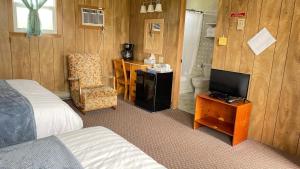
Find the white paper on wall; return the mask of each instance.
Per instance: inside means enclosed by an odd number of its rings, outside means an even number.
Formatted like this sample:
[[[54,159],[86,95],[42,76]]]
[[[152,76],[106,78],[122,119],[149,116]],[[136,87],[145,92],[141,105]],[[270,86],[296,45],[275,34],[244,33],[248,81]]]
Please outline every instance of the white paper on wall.
[[[251,49],[255,54],[255,55],[259,55],[261,53],[269,47],[274,43],[276,42],[276,40],[269,31],[265,28],[264,28],[252,38],[248,41],[248,44]]]

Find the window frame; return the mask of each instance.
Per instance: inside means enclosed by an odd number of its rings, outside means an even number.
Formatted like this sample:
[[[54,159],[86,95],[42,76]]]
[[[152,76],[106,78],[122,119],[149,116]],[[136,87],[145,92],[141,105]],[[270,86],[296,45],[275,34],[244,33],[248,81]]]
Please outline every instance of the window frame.
[[[13,2],[15,1],[13,0],[11,0],[11,16],[11,30],[12,30],[11,34],[20,34],[18,35],[26,34],[27,29],[22,28],[18,28],[17,25],[17,15],[16,8],[19,7],[27,7],[23,4]],[[60,0],[54,0],[55,2],[53,3],[55,3],[54,7],[50,7],[46,6],[41,8],[52,10],[50,11],[53,11],[53,26],[54,30],[50,30],[42,29],[42,36],[45,35],[58,35],[59,30],[58,29],[58,22],[59,18],[58,13],[58,1]]]

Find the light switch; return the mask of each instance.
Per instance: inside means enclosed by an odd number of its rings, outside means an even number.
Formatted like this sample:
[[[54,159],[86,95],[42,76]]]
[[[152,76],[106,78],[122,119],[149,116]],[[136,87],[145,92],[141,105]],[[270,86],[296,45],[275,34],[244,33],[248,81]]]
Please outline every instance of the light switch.
[[[244,30],[245,24],[245,19],[238,19],[237,26],[237,30]]]

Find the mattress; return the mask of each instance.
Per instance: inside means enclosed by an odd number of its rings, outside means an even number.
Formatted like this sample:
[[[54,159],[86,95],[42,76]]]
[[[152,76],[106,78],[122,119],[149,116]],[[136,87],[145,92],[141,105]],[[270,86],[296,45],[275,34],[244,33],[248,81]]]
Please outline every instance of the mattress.
[[[32,106],[34,113],[37,134],[37,138],[41,138],[53,135],[55,135],[71,131],[80,129],[83,127],[83,123],[81,119],[77,113],[67,104],[63,101],[57,96],[45,88],[41,86],[38,82],[30,80],[7,80],[7,83],[11,85],[15,89],[28,99]]]
[[[133,145],[120,136],[108,129],[103,127],[91,127],[93,128],[88,128],[63,134],[57,136],[60,141],[69,149],[85,169],[138,169],[163,169],[166,168],[155,161],[149,156]]]

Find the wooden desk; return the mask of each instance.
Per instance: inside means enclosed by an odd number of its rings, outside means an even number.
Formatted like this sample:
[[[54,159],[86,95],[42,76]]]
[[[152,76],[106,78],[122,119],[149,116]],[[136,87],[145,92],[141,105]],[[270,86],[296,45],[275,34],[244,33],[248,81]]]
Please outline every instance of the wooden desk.
[[[136,70],[144,70],[151,66],[143,63],[145,62],[141,61],[138,61],[134,60],[132,61],[125,61],[125,67],[126,71],[130,72],[130,80],[129,78],[130,83],[129,92],[129,101],[134,102],[136,94],[135,95],[136,89],[136,82],[135,84],[136,78]]]

